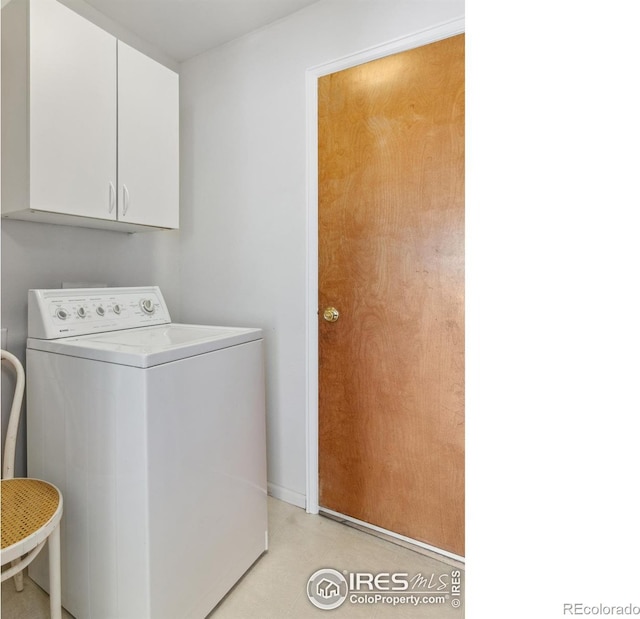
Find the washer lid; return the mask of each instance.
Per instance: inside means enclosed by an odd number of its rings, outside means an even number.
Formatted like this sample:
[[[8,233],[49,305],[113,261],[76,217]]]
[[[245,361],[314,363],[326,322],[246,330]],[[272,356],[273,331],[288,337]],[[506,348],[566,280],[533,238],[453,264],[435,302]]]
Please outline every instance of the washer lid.
[[[222,349],[263,338],[261,329],[249,328],[191,325],[172,323],[171,324],[80,336],[46,340],[31,338],[27,339],[27,348],[31,349],[141,368],[146,368]]]

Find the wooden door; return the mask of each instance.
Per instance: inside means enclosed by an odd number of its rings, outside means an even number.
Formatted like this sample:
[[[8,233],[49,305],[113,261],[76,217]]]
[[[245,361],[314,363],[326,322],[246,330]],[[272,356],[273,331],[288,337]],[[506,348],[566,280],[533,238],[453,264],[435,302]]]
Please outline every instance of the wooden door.
[[[321,506],[464,556],[464,35],[460,35],[323,77],[319,81],[319,475]],[[333,323],[323,319],[327,307],[336,307],[340,317]]]

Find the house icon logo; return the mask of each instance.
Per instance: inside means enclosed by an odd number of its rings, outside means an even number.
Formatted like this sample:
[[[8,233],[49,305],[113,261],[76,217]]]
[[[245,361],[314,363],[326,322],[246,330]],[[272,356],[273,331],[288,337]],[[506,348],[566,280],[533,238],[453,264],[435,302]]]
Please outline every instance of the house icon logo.
[[[327,579],[328,578],[323,578],[316,586],[318,596],[323,598],[328,599],[334,596],[339,595],[339,585],[336,583]]]
[[[333,569],[326,568],[316,571],[309,579],[307,585],[307,595],[312,604],[318,608],[324,610],[331,610],[336,608],[343,604],[348,594],[348,586],[345,577],[339,572]]]

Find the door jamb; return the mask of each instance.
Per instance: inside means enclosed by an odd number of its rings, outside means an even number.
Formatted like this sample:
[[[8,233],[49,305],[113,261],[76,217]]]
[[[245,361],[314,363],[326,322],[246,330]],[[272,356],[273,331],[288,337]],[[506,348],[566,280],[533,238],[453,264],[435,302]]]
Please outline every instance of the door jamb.
[[[307,155],[306,159],[307,191],[307,254],[306,258],[307,278],[306,303],[307,316],[306,323],[307,354],[306,369],[306,457],[306,512],[313,514],[319,514],[319,499],[318,440],[319,436],[318,417],[318,392],[319,388],[318,373],[318,233],[318,113],[317,82],[320,77],[387,56],[454,36],[465,31],[464,18],[458,18],[423,30],[333,61],[309,68],[306,72],[306,131]]]

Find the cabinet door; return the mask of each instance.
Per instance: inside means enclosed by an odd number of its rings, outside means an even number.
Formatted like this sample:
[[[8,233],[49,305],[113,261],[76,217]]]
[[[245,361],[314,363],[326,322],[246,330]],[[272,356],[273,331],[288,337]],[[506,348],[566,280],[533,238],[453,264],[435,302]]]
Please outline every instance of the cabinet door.
[[[118,219],[127,222],[169,228],[178,228],[179,190],[179,96],[178,77],[176,73],[118,40]]]
[[[30,11],[30,182],[30,208],[35,209],[105,219],[115,219],[116,211],[116,38],[54,0],[31,0]]]

